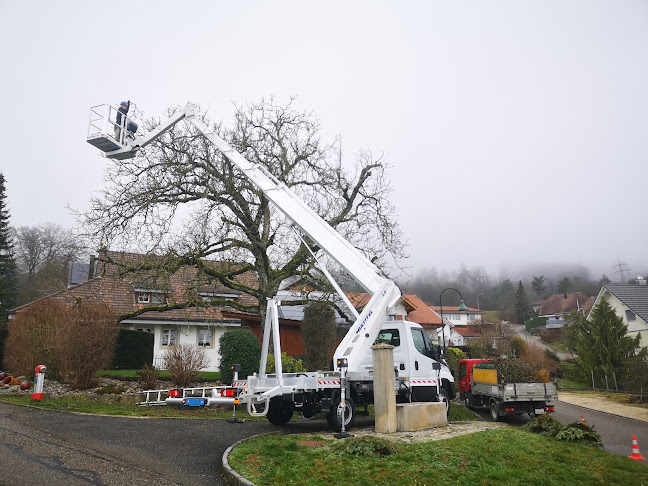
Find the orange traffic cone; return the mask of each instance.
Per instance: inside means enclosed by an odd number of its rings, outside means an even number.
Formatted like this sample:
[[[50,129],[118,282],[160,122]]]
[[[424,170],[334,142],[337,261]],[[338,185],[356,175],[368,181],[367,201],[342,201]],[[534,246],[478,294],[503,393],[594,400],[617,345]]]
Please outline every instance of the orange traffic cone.
[[[587,426],[587,424],[585,420],[583,415],[581,415],[581,424]]]
[[[632,455],[628,457],[634,460],[642,460],[646,459],[640,453],[636,437],[637,436],[633,435],[632,451]]]

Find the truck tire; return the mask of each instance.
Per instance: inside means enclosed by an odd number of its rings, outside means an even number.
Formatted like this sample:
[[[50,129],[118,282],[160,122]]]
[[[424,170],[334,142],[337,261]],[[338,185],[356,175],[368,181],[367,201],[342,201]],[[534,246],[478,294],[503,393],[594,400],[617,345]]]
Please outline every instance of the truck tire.
[[[499,412],[497,400],[491,400],[489,405],[490,413],[491,417],[493,421],[497,422],[501,421],[502,417]]]
[[[446,410],[446,416],[449,415],[450,401],[450,397],[449,393],[446,389],[442,387],[439,391],[439,401],[445,404]]]
[[[469,410],[473,410],[474,408],[473,403],[472,403],[470,394],[466,393],[465,396],[465,401],[464,399],[465,407]]]
[[[341,410],[339,397],[335,402],[329,413],[326,416],[329,427],[336,432],[341,432],[341,421],[340,416]],[[345,430],[349,430],[353,426],[355,419],[355,406],[353,400],[349,398],[344,399],[346,403],[345,412]]]
[[[284,425],[290,421],[293,414],[293,410],[290,401],[281,399],[283,398],[279,396],[271,399],[269,405],[267,416],[268,421],[274,425]]]

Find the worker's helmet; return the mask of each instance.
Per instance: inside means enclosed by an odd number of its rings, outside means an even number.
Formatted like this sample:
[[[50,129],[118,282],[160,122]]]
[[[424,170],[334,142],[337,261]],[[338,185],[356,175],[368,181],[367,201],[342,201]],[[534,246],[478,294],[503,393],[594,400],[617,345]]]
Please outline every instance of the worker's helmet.
[[[125,101],[121,101],[120,106],[128,106],[128,103]]]

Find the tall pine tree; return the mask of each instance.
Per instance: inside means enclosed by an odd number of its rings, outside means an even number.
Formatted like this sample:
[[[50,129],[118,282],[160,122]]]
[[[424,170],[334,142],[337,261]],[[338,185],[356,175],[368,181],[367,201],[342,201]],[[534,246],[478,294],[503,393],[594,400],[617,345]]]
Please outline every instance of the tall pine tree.
[[[4,345],[7,332],[7,319],[9,310],[16,306],[18,294],[18,287],[17,272],[9,226],[9,212],[6,206],[5,183],[4,175],[0,172],[0,365],[4,357]]]
[[[515,310],[518,323],[524,323],[524,318],[525,314],[530,313],[530,307],[528,298],[522,282],[519,281],[518,287],[515,293]]]
[[[591,312],[588,318],[575,311],[569,315],[568,322],[574,349],[578,356],[578,363],[588,377],[592,370],[599,379],[607,376],[617,388],[617,377],[621,375],[630,358],[634,357],[639,350],[640,335],[632,337],[628,335],[628,327],[606,300],[602,299],[599,303]]]

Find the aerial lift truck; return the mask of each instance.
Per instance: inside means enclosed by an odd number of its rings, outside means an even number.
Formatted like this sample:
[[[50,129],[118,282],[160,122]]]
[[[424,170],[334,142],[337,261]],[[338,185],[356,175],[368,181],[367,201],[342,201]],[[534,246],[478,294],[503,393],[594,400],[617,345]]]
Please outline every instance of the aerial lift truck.
[[[259,373],[233,381],[232,386],[219,389],[202,401],[206,405],[245,405],[251,416],[265,416],[273,424],[282,425],[288,422],[296,410],[307,419],[324,412],[331,428],[338,431],[350,428],[355,420],[355,406],[373,404],[373,363],[371,347],[376,341],[394,345],[394,361],[396,377],[395,399],[400,402],[427,401],[443,401],[449,408],[449,401],[455,397],[453,376],[422,327],[418,324],[404,320],[387,321],[389,310],[397,305],[402,296],[399,288],[393,281],[382,276],[380,270],[299,198],[296,194],[261,165],[247,160],[200,120],[197,107],[189,103],[147,134],[131,133],[119,140],[112,137],[114,122],[110,115],[115,109],[107,105],[92,107],[87,142],[100,149],[106,158],[122,160],[135,157],[138,151],[154,141],[182,120],[192,124],[246,176],[250,179],[285,216],[291,225],[315,243],[344,269],[371,295],[371,299],[359,315],[323,264],[318,264],[356,320],[333,353],[337,371],[321,371],[294,373],[282,373],[278,315],[279,300],[268,300]],[[272,333],[276,373],[265,373]],[[184,397],[170,397],[165,400],[170,404],[181,404]]]

